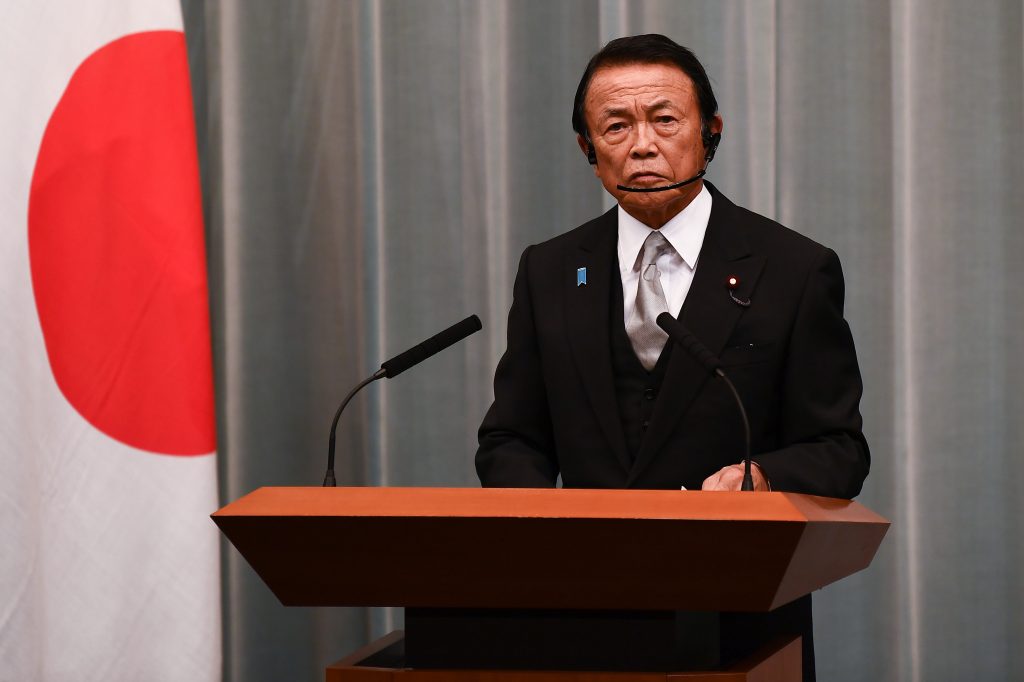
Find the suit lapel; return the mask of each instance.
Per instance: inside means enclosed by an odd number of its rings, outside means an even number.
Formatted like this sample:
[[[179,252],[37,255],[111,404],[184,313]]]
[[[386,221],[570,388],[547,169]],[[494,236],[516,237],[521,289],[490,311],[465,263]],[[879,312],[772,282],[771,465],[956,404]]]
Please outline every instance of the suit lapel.
[[[721,352],[744,308],[732,300],[726,285],[727,277],[736,276],[741,284],[734,294],[741,299],[750,298],[764,263],[764,255],[753,255],[736,224],[736,207],[713,188],[709,187],[713,194],[713,207],[694,278],[679,317],[681,322],[716,355]],[[675,347],[672,353],[652,417],[630,476],[631,484],[659,452],[702,387],[711,378],[710,373],[681,348]]]
[[[595,221],[592,229],[582,240],[578,247],[567,251],[565,264],[566,276],[565,309],[568,337],[578,371],[593,410],[608,442],[625,470],[629,471],[630,463],[616,399],[610,344],[609,319],[611,277],[618,276],[616,252],[617,244],[617,209],[613,208]],[[586,267],[586,285],[577,285],[577,270]]]

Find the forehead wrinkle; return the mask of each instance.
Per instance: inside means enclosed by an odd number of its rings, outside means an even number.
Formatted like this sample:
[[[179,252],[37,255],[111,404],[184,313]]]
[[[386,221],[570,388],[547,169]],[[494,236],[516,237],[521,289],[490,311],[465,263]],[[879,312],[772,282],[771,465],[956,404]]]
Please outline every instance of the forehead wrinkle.
[[[680,102],[675,101],[673,94],[684,100],[692,93],[684,88],[668,87],[664,88],[658,87],[643,86],[639,87],[617,87],[601,93],[602,88],[596,88],[588,94],[587,100],[600,99],[609,103],[602,107],[602,113],[607,112],[620,113],[638,107],[647,110],[659,107],[670,106],[680,107]],[[645,103],[643,100],[658,97],[654,102]],[[678,91],[674,93],[665,91]]]
[[[641,104],[641,109],[648,112],[650,111],[665,108],[678,108],[677,104],[668,98],[664,98],[648,104]]]
[[[602,118],[616,117],[627,115],[632,108],[625,106],[618,106],[614,107],[605,107],[600,113]]]
[[[663,98],[650,103],[635,103],[634,106],[606,106],[600,113],[600,120],[609,118],[625,116],[632,112],[638,105],[643,112],[648,113],[662,109],[681,109],[678,105],[669,98]]]
[[[605,120],[612,116],[627,115],[641,108],[647,113],[658,104],[642,105],[642,99],[654,97],[684,114],[688,105],[687,98],[695,96],[692,83],[685,73],[675,71],[664,65],[624,65],[604,67],[596,71],[589,85],[584,102],[584,116],[590,115],[595,117],[594,123]],[[665,97],[672,90],[680,96],[681,101],[674,101],[675,96]],[[614,73],[617,78],[609,79]]]

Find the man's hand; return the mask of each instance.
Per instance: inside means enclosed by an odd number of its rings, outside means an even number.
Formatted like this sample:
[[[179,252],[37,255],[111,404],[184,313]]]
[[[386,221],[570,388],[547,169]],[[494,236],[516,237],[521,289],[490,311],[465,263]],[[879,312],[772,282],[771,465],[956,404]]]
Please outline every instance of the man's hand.
[[[702,484],[702,490],[735,491],[741,490],[745,465],[741,463],[724,467],[704,480]],[[756,463],[752,462],[751,470],[755,491],[771,491],[767,480]]]

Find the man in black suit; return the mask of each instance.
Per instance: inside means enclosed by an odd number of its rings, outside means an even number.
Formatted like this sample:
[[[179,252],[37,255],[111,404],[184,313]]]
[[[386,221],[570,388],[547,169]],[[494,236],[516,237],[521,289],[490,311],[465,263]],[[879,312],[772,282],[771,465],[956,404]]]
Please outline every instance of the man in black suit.
[[[581,80],[572,117],[579,144],[618,207],[584,225],[523,252],[508,323],[508,346],[495,372],[495,399],[480,428],[476,468],[484,486],[551,487],[560,474],[564,487],[738,490],[742,480],[743,429],[730,391],[683,350],[672,346],[653,322],[659,312],[669,311],[717,356],[745,402],[750,420],[756,490],[783,490],[850,499],[859,492],[870,462],[858,407],[862,388],[852,337],[843,315],[844,284],[839,260],[831,250],[736,205],[700,177],[713,157],[723,126],[706,72],[692,53],[662,35],[615,39],[593,57]],[[805,637],[805,679],[814,679],[809,597],[738,626],[756,640],[775,632],[798,632]]]

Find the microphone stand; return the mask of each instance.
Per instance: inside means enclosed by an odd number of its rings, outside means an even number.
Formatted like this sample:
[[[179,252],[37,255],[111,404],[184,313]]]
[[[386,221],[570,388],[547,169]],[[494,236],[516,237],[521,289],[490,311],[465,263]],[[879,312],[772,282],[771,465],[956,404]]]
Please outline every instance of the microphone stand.
[[[483,326],[476,315],[470,316],[408,350],[384,362],[379,370],[352,389],[342,402],[334,417],[330,431],[328,465],[323,484],[324,487],[336,487],[334,468],[336,439],[336,430],[341,414],[348,403],[358,391],[368,384],[382,378],[393,378],[410,368],[480,330]]]
[[[336,487],[336,482],[334,470],[336,443],[336,433],[338,422],[343,411],[349,402],[357,392],[367,385],[386,376],[386,371],[383,367],[353,388],[344,399],[335,414],[333,420],[330,432],[329,445],[328,465],[323,484],[323,487]]]
[[[663,312],[656,318],[656,323],[669,337],[674,342],[678,344],[698,362],[716,377],[723,379],[730,390],[734,398],[743,422],[746,448],[744,463],[744,474],[741,486],[742,491],[754,491],[751,458],[752,454],[750,426],[744,405],[734,385],[721,368],[721,361],[683,325],[668,312]]]
[[[731,381],[720,368],[715,368],[714,372],[717,377],[723,379],[730,390],[740,408],[739,411],[743,422],[745,437],[745,445],[744,474],[741,489],[743,491],[754,491],[754,486],[752,477],[751,450],[751,436],[750,427],[747,415],[737,390]]]

